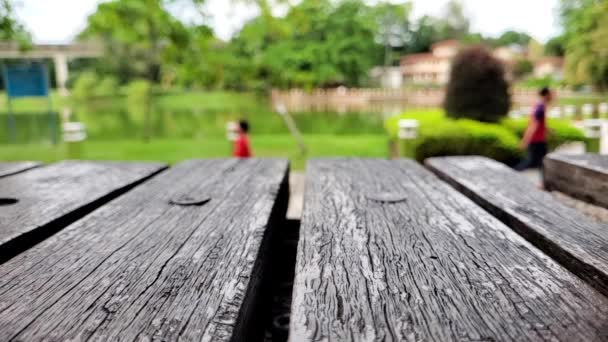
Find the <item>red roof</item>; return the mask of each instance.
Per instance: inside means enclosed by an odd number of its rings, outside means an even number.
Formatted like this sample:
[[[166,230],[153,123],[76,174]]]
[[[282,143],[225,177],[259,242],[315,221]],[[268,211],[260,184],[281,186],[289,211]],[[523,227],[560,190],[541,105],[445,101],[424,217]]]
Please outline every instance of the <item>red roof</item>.
[[[562,66],[564,63],[564,58],[555,56],[547,56],[539,59],[534,63],[535,65],[546,64],[551,64],[555,66]]]
[[[402,65],[413,64],[418,63],[422,61],[431,61],[437,59],[439,59],[431,53],[415,53],[417,54],[412,54],[404,56],[401,59],[401,63]]]
[[[443,47],[458,47],[460,44],[459,40],[451,39],[450,40],[446,40],[438,42],[432,45],[431,48],[432,50],[436,48]]]

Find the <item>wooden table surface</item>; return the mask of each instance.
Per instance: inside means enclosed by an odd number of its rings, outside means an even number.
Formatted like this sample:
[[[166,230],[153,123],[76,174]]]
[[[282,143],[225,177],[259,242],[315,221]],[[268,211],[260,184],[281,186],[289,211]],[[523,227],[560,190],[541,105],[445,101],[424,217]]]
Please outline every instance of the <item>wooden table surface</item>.
[[[500,163],[477,157],[429,159],[427,166],[441,177],[410,160],[335,158],[308,161],[291,308],[290,341],[608,341],[608,228],[561,204]],[[186,161],[170,168],[158,163],[83,162],[73,161],[48,165],[0,163],[0,341],[262,341],[265,316],[273,300],[267,296],[271,270],[270,256],[281,257],[274,248],[280,229],[286,228],[286,211],[289,198],[289,163],[279,159],[217,159]]]
[[[589,154],[581,155],[569,155],[553,153],[545,157],[543,171],[545,184],[548,189],[562,192],[571,196],[593,204],[608,208],[608,155]]]
[[[231,159],[184,162],[152,178],[33,247],[0,265],[0,341],[78,340],[123,341],[148,340],[225,341],[244,340],[256,327],[256,292],[260,280],[269,237],[285,214],[288,194],[288,165],[286,160],[237,160]],[[81,187],[86,183],[93,187],[83,192],[90,194],[125,179],[124,173],[103,171],[96,166],[88,165],[88,172],[81,174],[78,167],[67,168],[63,163],[45,172],[47,184],[60,184],[70,187],[66,179]],[[119,167],[130,175],[141,174],[142,166],[137,164],[134,169],[129,164]],[[30,174],[30,178],[42,183],[43,175]],[[89,173],[96,180],[86,181]],[[79,195],[70,202],[79,202]]]
[[[461,194],[412,161],[337,159],[308,161],[307,184],[298,250],[292,309],[291,341],[514,341],[533,340],[593,341],[608,338],[608,299]]]
[[[3,177],[13,175],[42,165],[41,163],[32,161],[26,161],[22,162],[0,162],[0,178]]]
[[[78,162],[74,161],[67,161],[33,169],[7,177],[0,178],[0,198],[14,201],[0,206],[0,262],[4,261],[54,233],[65,226],[119,195],[135,185],[165,168],[163,164],[153,163]]]
[[[540,190],[521,175],[505,165],[490,159],[481,157],[447,157],[445,158],[432,158],[426,161],[427,165],[442,178],[470,197],[550,256],[569,268],[571,272],[586,280],[608,296],[608,225],[597,222],[586,217],[578,211],[559,202],[548,193]]]

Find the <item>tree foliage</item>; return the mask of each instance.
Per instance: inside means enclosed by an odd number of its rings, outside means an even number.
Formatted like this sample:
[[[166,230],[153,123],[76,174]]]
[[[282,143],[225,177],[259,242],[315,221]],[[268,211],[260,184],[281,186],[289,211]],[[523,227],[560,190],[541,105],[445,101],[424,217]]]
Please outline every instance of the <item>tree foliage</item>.
[[[556,56],[563,57],[565,54],[565,37],[562,35],[551,38],[545,45],[545,49],[544,51],[546,56]]]
[[[143,77],[153,81],[160,81],[161,67],[165,57],[171,56],[172,50],[185,47],[188,42],[187,31],[181,22],[174,18],[165,10],[163,0],[141,0],[137,1],[125,0],[116,0],[99,4],[96,12],[88,17],[86,29],[79,35],[79,39],[97,40],[105,46],[107,56],[99,67],[103,71],[118,75],[123,82],[133,78]]]
[[[524,32],[521,32],[510,30],[503,33],[496,39],[495,44],[497,46],[505,46],[515,44],[522,46],[527,46],[532,38],[530,35]]]
[[[439,17],[424,16],[416,19],[411,18],[412,3],[394,4],[388,1],[371,2],[364,0],[227,0],[236,3],[253,4],[259,14],[248,22],[228,42],[218,39],[209,25],[208,5],[205,0],[113,0],[99,4],[96,12],[89,17],[86,28],[78,37],[101,41],[106,49],[106,55],[95,67],[97,73],[117,75],[121,84],[137,79],[144,78],[168,88],[174,85],[210,89],[219,88],[266,91],[273,87],[286,88],[295,87],[304,88],[341,86],[358,87],[368,85],[368,75],[371,68],[377,65],[398,65],[401,56],[412,53],[427,52],[435,42],[446,39],[458,39],[466,45],[477,44],[525,44],[531,38],[523,32],[510,31],[495,39],[470,31],[470,24],[461,0],[450,0]],[[174,6],[188,9],[197,19],[192,22],[182,22],[172,15]],[[272,11],[279,3],[286,11],[280,16],[275,16]]]
[[[464,6],[461,0],[450,0],[446,5],[442,16],[437,23],[439,32],[441,39],[446,39],[450,38],[461,39],[469,33],[470,27],[470,22],[465,12]]]
[[[513,67],[513,74],[516,79],[519,79],[532,73],[534,66],[529,60],[525,59],[520,59],[515,62],[515,63]]]
[[[0,41],[15,41],[23,48],[28,48],[31,42],[31,36],[21,22],[16,17],[14,11],[14,3],[10,0],[0,0]]]
[[[456,56],[453,62],[444,105],[447,115],[454,118],[468,118],[480,121],[491,122],[497,122],[508,113],[510,106],[510,97],[502,63],[491,55],[488,51],[481,47],[472,47],[463,50]]]
[[[397,63],[404,49],[412,39],[414,35],[412,31],[411,23],[409,18],[412,8],[411,4],[399,5],[388,3],[381,3],[374,8],[374,14],[376,22],[376,42],[385,47],[384,52],[384,65],[393,65]]]
[[[267,86],[290,87],[301,87],[305,88],[343,84],[360,87],[364,83],[368,72],[372,66],[381,62],[383,55],[383,48],[376,38],[380,21],[375,11],[359,0],[342,1],[336,4],[327,0],[304,0],[300,3],[292,7],[284,18],[267,17],[261,16],[247,24],[231,43],[233,50],[240,59],[249,61],[254,68],[253,75],[265,81]]]
[[[566,68],[568,80],[573,83],[589,83],[601,90],[608,89],[608,43],[608,0],[562,0],[561,5],[561,15],[565,33]]]

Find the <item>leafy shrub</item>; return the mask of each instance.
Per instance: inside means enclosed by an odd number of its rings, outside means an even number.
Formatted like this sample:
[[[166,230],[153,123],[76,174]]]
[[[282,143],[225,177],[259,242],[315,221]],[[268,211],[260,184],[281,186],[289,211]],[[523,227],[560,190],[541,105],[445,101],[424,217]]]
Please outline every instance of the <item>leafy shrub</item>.
[[[411,157],[421,161],[429,157],[453,155],[482,155],[509,164],[514,164],[521,158],[522,153],[518,148],[518,139],[512,131],[498,124],[486,123],[465,119],[455,120],[446,118],[442,111],[437,110],[410,112],[390,118],[385,122],[385,126],[391,138],[397,139],[398,123],[399,119],[418,119],[419,127],[418,138],[411,142],[405,143],[402,147],[402,151],[405,151],[404,156]]]
[[[110,76],[106,76],[98,84],[95,89],[95,96],[116,96],[119,92],[119,85],[118,80],[114,77]]]
[[[437,110],[412,111],[385,120],[385,128],[392,139],[397,139],[398,123],[399,119],[413,119],[418,120],[419,126],[418,139],[401,145],[404,156],[411,157],[421,161],[429,157],[453,155],[480,155],[495,159],[510,165],[516,163],[523,155],[523,151],[519,150],[518,145],[527,124],[527,119],[505,119],[496,124],[479,122],[465,119],[453,120],[445,117],[441,111]],[[586,142],[583,133],[565,120],[551,119],[547,123],[551,132],[548,136],[549,148],[553,149],[567,142],[580,141]]]
[[[566,82],[553,79],[550,75],[540,78],[530,77],[518,83],[517,86],[524,89],[532,89],[536,90],[543,87],[557,88],[566,85]]]
[[[413,157],[419,161],[436,156],[463,155],[479,155],[488,157],[509,164],[514,164],[521,156],[521,152],[518,148],[518,139],[507,129],[495,124],[483,123],[464,119],[455,121],[446,121],[445,124],[434,127],[431,131],[427,131],[421,138],[415,149]]]
[[[452,65],[444,106],[448,116],[454,118],[465,118],[488,122],[497,122],[508,113],[510,106],[510,96],[504,70],[502,63],[491,55],[488,51],[481,47],[473,47],[461,51],[455,58]]]
[[[95,94],[95,89],[99,82],[99,80],[96,74],[92,72],[85,72],[80,75],[76,81],[72,90],[72,98],[76,101],[81,102],[85,102],[91,99]]]
[[[547,126],[550,132],[547,136],[547,141],[550,151],[566,143],[573,142],[583,142],[588,143],[582,131],[571,125],[569,121],[557,119],[548,119]],[[527,119],[506,119],[502,121],[502,125],[507,128],[518,137],[522,137],[527,126]]]

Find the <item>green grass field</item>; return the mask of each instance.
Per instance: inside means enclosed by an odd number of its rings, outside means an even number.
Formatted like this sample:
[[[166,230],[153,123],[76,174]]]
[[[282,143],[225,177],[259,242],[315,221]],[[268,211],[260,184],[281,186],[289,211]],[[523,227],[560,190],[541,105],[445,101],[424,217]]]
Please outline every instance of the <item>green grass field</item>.
[[[35,144],[21,145],[0,145],[0,160],[8,161],[15,160],[37,160],[45,162],[52,162],[65,159],[110,160],[123,160],[162,161],[172,164],[186,159],[224,157],[230,156],[230,144],[224,139],[207,139],[203,140],[181,139],[157,139],[147,143],[139,140],[97,141],[89,141],[82,144],[80,155],[70,154],[66,145]],[[293,169],[300,170],[304,168],[306,159],[318,157],[343,156],[375,157],[384,158],[388,156],[388,138],[383,135],[359,135],[353,136],[309,135],[303,136],[308,150],[305,156],[299,154],[297,145],[290,135],[257,135],[250,138],[254,155],[258,157],[278,157],[289,158]]]

